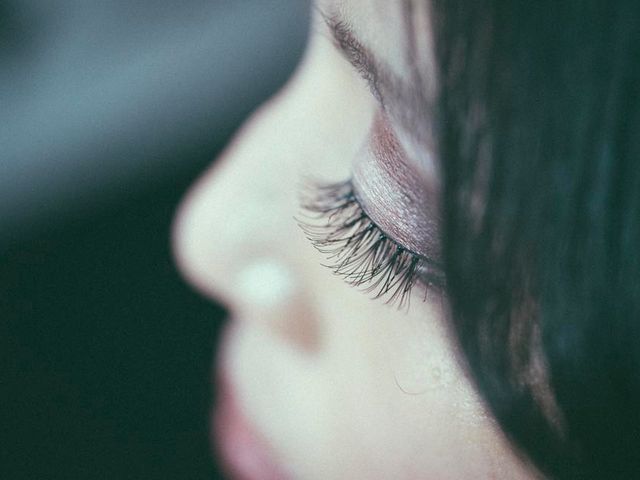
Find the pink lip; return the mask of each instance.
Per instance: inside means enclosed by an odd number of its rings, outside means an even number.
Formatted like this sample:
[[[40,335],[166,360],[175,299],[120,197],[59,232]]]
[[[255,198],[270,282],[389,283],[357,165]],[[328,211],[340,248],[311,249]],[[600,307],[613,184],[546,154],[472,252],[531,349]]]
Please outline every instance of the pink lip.
[[[218,401],[212,419],[212,431],[216,450],[231,478],[235,480],[287,480],[289,477],[283,473],[282,469],[275,460],[268,444],[255,430],[243,414],[234,393],[233,386],[225,372],[221,372],[218,379]]]

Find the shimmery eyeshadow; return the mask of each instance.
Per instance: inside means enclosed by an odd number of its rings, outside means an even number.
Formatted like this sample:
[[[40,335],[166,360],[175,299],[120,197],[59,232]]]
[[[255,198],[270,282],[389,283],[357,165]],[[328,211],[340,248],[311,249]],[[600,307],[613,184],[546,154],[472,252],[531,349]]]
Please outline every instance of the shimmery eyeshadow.
[[[415,166],[406,161],[406,156],[394,133],[389,125],[384,113],[378,112],[372,128],[368,145],[361,153],[354,165],[354,190],[364,210],[379,227],[398,242],[416,253],[438,262],[440,258],[438,204],[437,193],[429,188],[428,184]]]

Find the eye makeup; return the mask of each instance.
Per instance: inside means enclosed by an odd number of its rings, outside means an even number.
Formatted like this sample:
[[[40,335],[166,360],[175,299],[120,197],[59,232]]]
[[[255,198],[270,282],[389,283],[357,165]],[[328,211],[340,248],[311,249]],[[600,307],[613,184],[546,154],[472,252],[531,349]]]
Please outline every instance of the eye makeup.
[[[397,139],[389,114],[398,122],[397,110],[383,100],[379,88],[387,68],[379,69],[379,63],[354,35],[349,25],[335,16],[327,16],[322,13],[337,48],[369,84],[378,105],[367,141],[354,160],[351,178],[347,181],[327,184],[309,183],[302,195],[303,220],[298,222],[315,248],[327,257],[327,267],[351,285],[360,287],[377,298],[385,298],[387,303],[407,304],[413,287],[418,284],[424,287],[425,300],[430,289],[441,291],[445,288],[445,276],[441,265],[438,193],[432,170],[425,169],[421,158],[415,155],[410,160],[403,146],[415,146],[403,136],[403,144]]]
[[[307,237],[320,252],[326,255],[329,262],[326,266],[351,285],[361,287],[368,293],[373,293],[374,298],[385,298],[387,303],[397,303],[399,307],[408,306],[409,294],[417,281],[424,287],[425,299],[430,288],[442,289],[445,283],[442,269],[435,261],[412,251],[390,237],[372,221],[362,208],[350,180],[345,182],[325,185],[317,184],[309,185],[303,196],[302,203],[305,221],[298,221]]]
[[[432,185],[417,166],[410,163],[391,126],[384,112],[380,111],[375,116],[367,144],[355,159],[353,167],[353,184],[355,193],[363,209],[380,228],[402,245],[424,257],[439,263],[441,256],[439,228],[439,207],[437,189]]]

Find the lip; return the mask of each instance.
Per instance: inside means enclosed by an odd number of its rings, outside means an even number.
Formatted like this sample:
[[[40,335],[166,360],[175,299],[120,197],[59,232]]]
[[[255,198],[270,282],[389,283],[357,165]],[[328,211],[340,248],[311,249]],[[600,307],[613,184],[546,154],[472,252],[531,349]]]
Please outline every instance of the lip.
[[[217,373],[217,403],[212,416],[212,429],[214,449],[221,461],[224,471],[234,480],[291,480],[276,460],[270,445],[254,427],[244,414],[235,391],[231,377],[224,367],[220,367]],[[219,364],[224,365],[224,361]]]

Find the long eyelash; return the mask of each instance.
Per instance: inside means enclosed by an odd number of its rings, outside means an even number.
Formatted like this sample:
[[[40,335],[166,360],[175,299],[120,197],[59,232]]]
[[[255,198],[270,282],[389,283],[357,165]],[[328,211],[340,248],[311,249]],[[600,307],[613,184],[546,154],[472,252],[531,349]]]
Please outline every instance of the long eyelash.
[[[399,308],[408,307],[410,294],[418,278],[424,280],[425,287],[438,286],[442,282],[441,275],[437,274],[433,262],[408,250],[387,236],[368,216],[364,211],[355,195],[351,181],[334,184],[311,184],[304,193],[301,202],[307,221],[298,221],[305,234],[317,250],[326,255],[331,264],[326,266],[352,286],[364,286],[363,290],[368,293],[373,293],[374,298],[386,297],[386,303],[392,304],[397,303]],[[428,288],[425,288],[425,301],[427,297]]]

